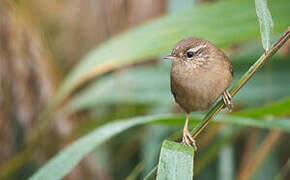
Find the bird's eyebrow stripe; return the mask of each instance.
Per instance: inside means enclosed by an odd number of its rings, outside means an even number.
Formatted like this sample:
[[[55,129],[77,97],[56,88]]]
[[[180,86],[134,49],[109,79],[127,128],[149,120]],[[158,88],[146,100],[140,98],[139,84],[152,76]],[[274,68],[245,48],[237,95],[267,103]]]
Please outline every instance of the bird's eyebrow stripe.
[[[206,47],[206,45],[201,45],[196,47],[195,47],[188,50],[189,51],[197,52],[198,51],[201,49]]]

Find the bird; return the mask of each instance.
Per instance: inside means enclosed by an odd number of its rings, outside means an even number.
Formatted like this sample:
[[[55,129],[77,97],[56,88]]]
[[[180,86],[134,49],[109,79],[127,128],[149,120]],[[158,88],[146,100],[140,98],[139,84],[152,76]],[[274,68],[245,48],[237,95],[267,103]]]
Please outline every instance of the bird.
[[[209,41],[198,37],[191,37],[180,40],[174,47],[172,53],[164,58],[172,61],[170,76],[170,81],[171,91],[177,104],[186,112],[186,118],[183,130],[182,142],[186,145],[191,146],[196,150],[197,148],[195,140],[188,129],[188,123],[191,112],[200,111],[205,111],[221,96],[227,109],[231,111],[233,107],[231,103],[232,96],[226,91],[231,85],[234,73],[232,64],[226,54]]]

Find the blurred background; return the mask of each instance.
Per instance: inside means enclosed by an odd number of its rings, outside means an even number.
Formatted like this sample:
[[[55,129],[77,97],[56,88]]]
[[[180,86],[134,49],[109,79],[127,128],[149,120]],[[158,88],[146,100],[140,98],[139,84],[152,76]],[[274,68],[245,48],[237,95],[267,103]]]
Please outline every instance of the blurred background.
[[[46,0],[2,0],[0,4],[0,179],[27,179],[59,151],[74,141],[95,129],[113,121],[137,116],[170,113],[182,113],[171,95],[169,82],[170,62],[161,62],[161,57],[169,53],[176,42],[182,38],[190,36],[199,36],[208,39],[224,50],[233,63],[235,72],[235,83],[258,58],[263,53],[253,1],[245,0],[232,1],[196,0],[74,0],[67,1]],[[255,128],[250,125],[235,127],[227,123],[214,123],[198,139],[199,151],[196,158],[195,179],[290,179],[290,148],[289,133],[272,129]],[[160,147],[164,138],[180,133],[184,122],[177,125],[167,124],[149,124],[128,129],[100,146],[86,157],[63,178],[68,180],[81,179],[141,179],[157,164]],[[234,112],[260,107],[290,98],[290,41],[257,73],[233,99]],[[274,21],[273,43],[289,27],[289,0],[270,1],[269,7]],[[284,111],[283,118],[289,118],[289,111]],[[258,116],[272,119],[264,112]],[[257,161],[252,162],[253,158],[258,156]]]

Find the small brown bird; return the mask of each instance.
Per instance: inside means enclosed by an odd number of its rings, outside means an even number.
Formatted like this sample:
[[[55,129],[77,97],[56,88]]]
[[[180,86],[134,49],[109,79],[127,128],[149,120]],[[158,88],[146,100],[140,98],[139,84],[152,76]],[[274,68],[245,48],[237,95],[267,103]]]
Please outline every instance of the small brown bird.
[[[232,65],[228,58],[225,54],[209,41],[195,37],[191,37],[182,40],[177,43],[172,51],[171,55],[164,57],[167,59],[172,60],[171,76],[171,90],[175,100],[186,113],[186,120],[183,131],[183,137],[182,142],[187,145],[192,146],[196,149],[196,144],[188,129],[188,121],[191,112],[196,111],[202,111],[208,109],[217,99],[221,95],[227,108],[231,111],[232,107],[230,100],[231,100],[231,96],[226,90],[231,84],[233,76],[233,70]]]

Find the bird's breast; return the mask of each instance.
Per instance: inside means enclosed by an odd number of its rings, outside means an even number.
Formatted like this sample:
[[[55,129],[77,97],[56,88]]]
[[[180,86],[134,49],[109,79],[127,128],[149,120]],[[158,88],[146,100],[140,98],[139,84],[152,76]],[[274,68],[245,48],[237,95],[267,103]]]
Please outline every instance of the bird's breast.
[[[187,112],[198,111],[206,110],[210,105],[214,103],[217,98],[230,86],[231,80],[224,79],[225,74],[230,73],[225,71],[219,64],[207,64],[207,66],[203,68],[201,67],[194,68],[186,63],[180,62],[173,62],[171,72],[171,90],[174,96],[177,103]]]

